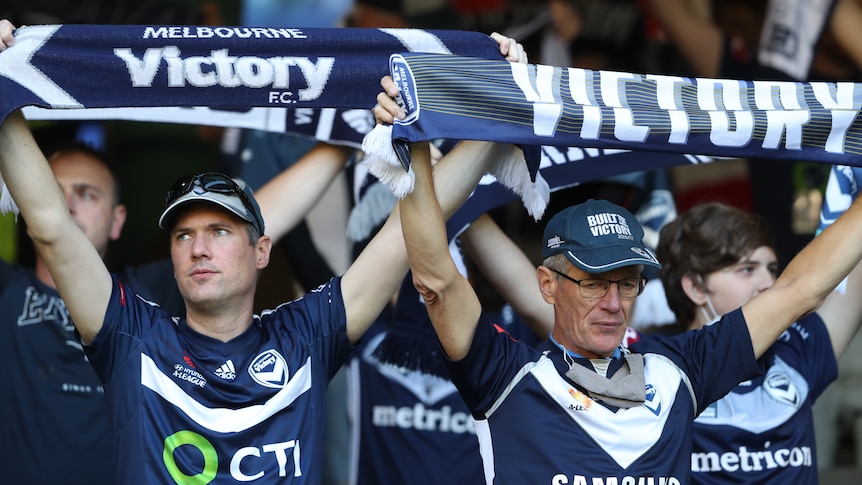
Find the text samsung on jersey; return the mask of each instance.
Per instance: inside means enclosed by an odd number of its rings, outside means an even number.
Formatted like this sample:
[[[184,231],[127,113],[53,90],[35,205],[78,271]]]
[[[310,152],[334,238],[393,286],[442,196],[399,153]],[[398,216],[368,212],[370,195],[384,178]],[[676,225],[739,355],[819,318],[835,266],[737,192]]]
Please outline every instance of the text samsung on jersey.
[[[614,476],[589,478],[582,475],[574,475],[571,482],[566,475],[558,474],[552,478],[551,485],[679,485],[682,483],[677,477],[653,476],[626,476],[618,477]]]
[[[152,87],[155,78],[164,65],[166,70],[168,87],[207,87],[212,86],[261,88],[269,86],[274,89],[295,91],[299,101],[310,101],[316,99],[322,94],[335,62],[334,57],[320,57],[315,61],[307,57],[277,56],[265,58],[254,56],[231,56],[228,49],[212,50],[208,56],[196,56],[182,57],[180,49],[176,45],[157,48],[148,48],[140,59],[128,48],[114,48],[114,54],[125,62],[133,87]]]

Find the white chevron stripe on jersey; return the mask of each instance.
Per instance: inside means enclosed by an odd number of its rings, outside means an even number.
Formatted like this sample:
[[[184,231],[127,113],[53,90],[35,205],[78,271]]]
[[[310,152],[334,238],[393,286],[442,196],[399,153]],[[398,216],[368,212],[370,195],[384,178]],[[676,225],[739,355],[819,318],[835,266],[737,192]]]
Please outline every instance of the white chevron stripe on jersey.
[[[803,404],[809,393],[808,383],[798,371],[776,356],[774,364],[769,367],[763,384],[756,389],[745,393],[736,393],[732,391],[711,406],[695,420],[699,423],[707,425],[724,425],[738,427],[753,433],[760,433],[773,429],[790,420]],[[714,416],[707,415],[709,411],[713,411]]]
[[[213,431],[223,433],[236,432],[251,428],[261,423],[289,405],[301,395],[310,389],[312,377],[311,368],[311,356],[307,359],[305,364],[294,373],[284,387],[262,404],[237,409],[217,408],[209,408],[201,404],[182,390],[171,378],[160,371],[152,359],[145,354],[141,354],[142,364],[141,383],[177,407],[199,425]]]
[[[573,387],[557,372],[552,361],[543,355],[536,366],[530,372],[548,393],[569,415],[579,426],[585,429],[610,457],[614,459],[622,468],[626,468],[654,446],[661,437],[681,383],[686,381],[680,369],[665,359],[659,359],[653,354],[646,354],[645,359],[645,380],[648,387],[652,386],[655,391],[651,406],[644,405],[612,411],[587,397],[574,391]]]
[[[479,448],[483,463],[483,471],[487,485],[491,485],[496,475],[494,467],[494,459],[493,441],[491,437],[490,425],[487,419],[479,420],[474,419],[474,423],[479,444]]]

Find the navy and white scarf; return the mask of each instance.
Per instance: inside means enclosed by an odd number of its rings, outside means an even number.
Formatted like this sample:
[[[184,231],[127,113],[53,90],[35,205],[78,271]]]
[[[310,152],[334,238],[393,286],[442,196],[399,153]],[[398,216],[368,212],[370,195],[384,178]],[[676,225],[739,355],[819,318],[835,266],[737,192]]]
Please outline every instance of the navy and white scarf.
[[[413,51],[501,59],[498,44],[485,34],[450,31],[429,31],[412,29],[282,28],[167,26],[50,25],[25,27],[16,31],[14,47],[0,54],[0,119],[16,108],[28,105],[57,109],[134,107],[203,107],[241,111],[256,107],[370,109],[376,102],[380,78],[387,74],[390,53]]]
[[[401,68],[417,102],[408,123],[394,125],[398,139],[474,138],[515,143],[528,148],[532,165],[509,165],[497,174],[507,178],[502,189],[493,179],[484,185],[521,196],[534,216],[541,215],[549,190],[542,182],[547,171],[550,190],[616,174],[702,161],[709,156],[777,158],[858,165],[859,129],[856,118],[861,101],[857,85],[850,83],[779,83],[679,78],[508,63],[501,60],[496,43],[483,33],[397,29],[284,29],[235,27],[55,25],[20,28],[16,35],[16,46],[0,53],[0,117],[22,106],[49,108],[41,113],[88,113],[88,117],[112,119],[112,110],[171,110],[162,115],[142,114],[139,119],[255,127],[252,118],[263,119],[271,131],[292,131],[301,124],[309,136],[331,140],[332,130],[319,121],[336,119],[357,134],[372,126],[367,109],[374,105],[380,78],[388,72],[390,53],[403,52]],[[395,165],[397,179],[404,173],[399,162]]]
[[[687,153],[740,158],[751,157],[858,165],[862,160],[862,122],[857,119],[862,100],[862,85],[848,82],[793,82],[698,79],[510,63],[430,54],[393,55],[390,67],[394,78],[400,83],[403,104],[409,116],[391,127],[378,126],[366,139],[365,150],[380,156],[380,163],[394,163],[393,153],[387,150],[390,137],[398,163],[408,168],[409,158],[405,147],[409,142],[438,138],[464,138],[526,144],[628,149],[667,153]],[[461,129],[468,122],[471,130]]]
[[[358,147],[375,123],[369,109],[375,105],[380,79],[388,73],[388,60],[391,53],[415,51],[502,59],[498,44],[487,35],[474,32],[408,29],[276,28],[141,25],[44,25],[19,28],[15,34],[15,46],[0,53],[0,120],[22,106],[27,119],[117,119],[204,124],[296,133],[326,141]],[[0,210],[11,211],[14,207],[4,189],[0,193]]]

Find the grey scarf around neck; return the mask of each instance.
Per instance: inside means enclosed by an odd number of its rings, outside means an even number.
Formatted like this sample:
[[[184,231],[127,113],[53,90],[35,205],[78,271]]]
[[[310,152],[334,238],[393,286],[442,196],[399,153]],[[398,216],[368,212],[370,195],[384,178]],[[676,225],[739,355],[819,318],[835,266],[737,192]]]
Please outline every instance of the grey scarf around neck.
[[[641,354],[625,353],[623,366],[617,370],[610,379],[598,374],[595,370],[573,362],[566,373],[566,377],[584,388],[592,399],[620,408],[628,408],[638,406],[645,402],[645,381],[643,357]]]

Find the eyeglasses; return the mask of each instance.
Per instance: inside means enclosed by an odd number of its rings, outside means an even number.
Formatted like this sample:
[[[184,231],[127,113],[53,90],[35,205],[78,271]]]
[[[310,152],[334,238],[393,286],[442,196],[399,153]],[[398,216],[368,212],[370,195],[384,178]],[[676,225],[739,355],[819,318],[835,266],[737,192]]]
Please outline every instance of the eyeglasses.
[[[630,299],[635,298],[641,294],[647,282],[647,278],[642,274],[636,278],[629,278],[618,280],[596,279],[587,279],[577,280],[562,272],[551,269],[557,274],[578,285],[580,294],[583,298],[601,298],[606,295],[612,283],[616,283],[621,298]]]
[[[263,235],[263,222],[259,212],[246,193],[235,181],[223,174],[211,172],[194,175],[180,179],[173,184],[166,194],[166,208],[177,199],[191,192],[197,183],[203,189],[208,192],[231,195],[237,196],[254,219],[253,224],[258,231]]]

